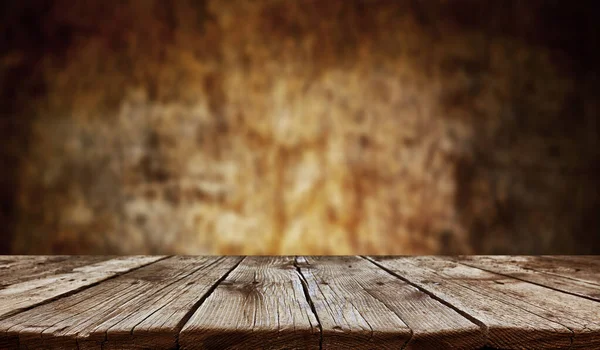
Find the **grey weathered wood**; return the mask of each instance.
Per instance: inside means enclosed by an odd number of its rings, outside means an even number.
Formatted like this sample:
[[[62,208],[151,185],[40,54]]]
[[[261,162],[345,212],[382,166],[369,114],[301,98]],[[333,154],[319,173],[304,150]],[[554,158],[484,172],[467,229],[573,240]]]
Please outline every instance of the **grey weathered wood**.
[[[71,348],[88,349],[161,348],[166,349],[176,347],[177,335],[186,317],[218,281],[242,259],[237,257],[173,257],[107,281],[78,293],[22,313],[0,322],[0,331],[4,332],[8,339],[18,339],[21,346],[40,347],[55,349]]]
[[[541,256],[532,263],[528,262],[521,266],[534,269],[549,274],[553,274],[568,278],[595,284],[600,286],[600,256]]]
[[[589,282],[578,278],[570,277],[568,273],[563,274],[549,273],[545,271],[558,271],[557,264],[535,256],[466,256],[457,258],[458,262],[470,266],[537,284],[565,292],[600,301],[600,285]],[[575,274],[581,272],[581,268],[575,267],[581,265],[568,262],[563,264],[559,267]]]
[[[439,349],[446,348],[475,349],[484,345],[485,339],[481,328],[468,320],[454,310],[364,259],[357,257],[305,257],[297,259],[299,268],[307,283],[309,294],[314,306],[323,331],[323,349],[399,349],[405,346],[411,349]]]
[[[412,257],[394,258],[372,257],[377,263],[467,314],[487,327],[487,342],[489,346],[508,349],[537,348],[551,349],[564,348],[571,346],[592,346],[597,339],[595,333],[586,331],[576,317],[565,317],[559,314],[553,314],[552,308],[545,308],[530,304],[528,298],[535,297],[529,287],[535,287],[534,292],[548,296],[547,292],[563,294],[543,287],[493,274],[439,258],[431,257]],[[513,294],[495,289],[494,285],[499,286],[516,285],[525,291],[519,296],[519,290]],[[564,294],[575,299],[564,300],[579,305],[579,300],[595,303],[586,299]],[[576,326],[582,333],[577,335],[568,328],[565,323]]]
[[[305,296],[300,277],[294,265],[294,257],[247,257],[214,291],[204,302],[185,325],[180,334],[179,343],[182,349],[319,349],[319,330],[317,321]]]
[[[71,272],[75,268],[111,259],[113,257],[103,256],[93,256],[88,255],[84,256],[4,256],[0,257],[0,288],[5,288],[12,284],[20,283],[35,279],[39,279],[58,274]]]
[[[112,259],[89,265],[77,267],[72,269],[68,272],[64,272],[38,279],[34,279],[12,284],[0,290],[0,317],[5,317],[16,313],[22,310],[69,293],[71,293],[90,285],[97,283],[114,276],[151,263],[163,258],[158,256],[132,256]]]

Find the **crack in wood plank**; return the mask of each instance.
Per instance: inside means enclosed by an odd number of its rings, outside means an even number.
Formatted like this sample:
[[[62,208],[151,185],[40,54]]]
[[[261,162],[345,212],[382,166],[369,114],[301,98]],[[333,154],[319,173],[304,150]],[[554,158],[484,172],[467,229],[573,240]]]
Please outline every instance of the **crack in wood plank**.
[[[320,332],[316,318],[303,296],[304,292],[301,280],[293,263],[294,257],[247,257],[213,292],[196,311],[184,326],[180,333],[180,345],[182,349],[218,348],[223,349],[243,349],[259,347],[273,349],[318,349]],[[289,307],[282,309],[282,305]]]
[[[485,346],[499,348],[600,348],[600,304],[594,299],[596,274],[600,261],[591,257],[369,257],[344,256],[331,257],[156,257],[156,261],[134,268],[119,269],[115,261],[77,267],[85,262],[86,257],[61,258],[66,263],[48,258],[0,257],[0,276],[19,283],[7,283],[0,295],[24,298],[19,292],[38,294],[46,290],[53,296],[52,283],[65,280],[65,272],[77,282],[87,284],[0,319],[0,348],[25,348],[29,347],[93,349],[152,348],[196,349],[201,348],[242,349],[256,347],[275,349],[337,349],[342,347],[363,348],[432,349],[455,347],[473,349]],[[37,260],[50,262],[39,270],[31,264]],[[11,275],[10,270],[26,271],[22,277]],[[104,257],[89,257],[100,261]],[[566,276],[572,270],[575,277]]]
[[[322,327],[321,322],[317,313],[313,302],[310,296],[308,289],[308,284],[305,277],[302,272],[299,265],[298,261],[299,257],[295,257],[294,261],[294,265],[301,279],[305,299],[309,304],[312,311],[317,321],[319,332],[320,339],[319,340],[319,349],[322,350],[323,348],[323,331]],[[306,259],[300,258],[304,261]]]

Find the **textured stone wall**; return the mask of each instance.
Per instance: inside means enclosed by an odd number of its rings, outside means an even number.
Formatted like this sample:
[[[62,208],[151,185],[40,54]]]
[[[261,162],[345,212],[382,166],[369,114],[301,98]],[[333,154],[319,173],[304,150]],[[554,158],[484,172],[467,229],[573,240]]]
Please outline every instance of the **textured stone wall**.
[[[3,4],[14,16],[3,22],[7,35],[0,76],[5,112],[2,118],[3,156],[7,169],[2,175],[4,250],[19,253],[214,253],[277,254],[571,253],[600,253],[598,206],[598,164],[597,39],[587,2],[435,0],[421,1],[270,0],[254,1],[73,1],[58,0]]]

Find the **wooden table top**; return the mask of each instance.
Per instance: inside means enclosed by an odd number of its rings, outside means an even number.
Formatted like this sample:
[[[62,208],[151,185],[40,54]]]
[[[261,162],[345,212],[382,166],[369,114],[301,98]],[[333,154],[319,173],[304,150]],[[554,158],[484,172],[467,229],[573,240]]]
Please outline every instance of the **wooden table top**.
[[[31,349],[323,349],[477,349],[486,347],[507,349],[564,348],[600,349],[600,256],[360,257],[356,256],[330,257],[142,256],[113,257],[99,256],[0,256],[0,349],[24,348]]]

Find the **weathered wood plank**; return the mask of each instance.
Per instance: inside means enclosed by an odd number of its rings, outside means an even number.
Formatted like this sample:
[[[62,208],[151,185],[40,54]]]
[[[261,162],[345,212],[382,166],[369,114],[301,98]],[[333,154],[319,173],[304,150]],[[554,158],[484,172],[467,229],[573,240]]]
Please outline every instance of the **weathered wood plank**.
[[[0,348],[90,349],[205,348],[243,349],[250,348],[291,349],[344,348],[476,348],[484,344],[499,348],[565,348],[600,349],[600,305],[598,301],[600,259],[591,257],[552,256],[534,257],[373,257],[370,261],[357,257],[263,257],[246,258],[238,267],[241,257],[177,257],[159,261],[161,257],[122,258],[99,262],[109,257],[24,257],[0,257],[0,344]]]
[[[131,270],[154,262],[163,258],[158,256],[132,256],[112,259],[98,263],[74,268],[69,272],[61,273],[10,285],[0,290],[0,317],[4,317],[9,316],[36,305],[60,296],[77,291],[85,287],[99,282]]]
[[[173,257],[107,281],[78,293],[41,306],[4,320],[0,321],[0,330],[8,341],[18,339],[20,345],[34,348],[63,349],[68,348],[91,349],[174,348],[177,344],[177,335],[185,320],[195,307],[217,282],[239,263],[240,257]]]
[[[180,334],[179,343],[182,349],[319,349],[320,334],[318,323],[304,294],[301,278],[294,265],[294,257],[247,257],[214,291],[202,304],[182,329]]]
[[[591,263],[600,264],[600,255],[543,255],[539,257],[541,257],[551,259],[565,260],[578,261],[583,261],[589,263]]]
[[[554,271],[558,270],[556,262],[548,261],[535,256],[466,256],[456,258],[457,261],[463,264],[495,273],[497,273],[544,286],[565,292],[600,301],[600,285],[588,282],[580,279],[567,277],[569,274],[561,275],[554,273],[547,273],[544,271]],[[581,272],[581,268],[575,267],[568,262],[560,267],[562,269],[569,269],[574,273]]]
[[[436,349],[449,348],[472,349],[480,348],[485,342],[482,329],[462,316],[454,310],[364,259],[357,257],[305,257],[297,259],[301,274],[305,277],[310,297],[314,305],[323,333],[322,349],[399,349],[405,346],[410,349]]]
[[[375,284],[377,277],[372,270],[367,268],[353,257],[322,258],[313,257],[297,259],[300,272],[306,280],[310,299],[314,305],[322,330],[322,344],[324,349],[344,348],[363,349],[373,348],[388,349],[401,349],[411,337],[411,330],[394,311],[389,309],[384,302],[369,293],[370,286],[365,287],[360,283],[359,279]]]
[[[598,285],[600,285],[600,273],[597,272],[600,270],[600,256],[542,256],[533,263],[526,263],[520,266],[537,270],[549,274],[553,274],[564,277]]]
[[[164,348],[172,348],[173,340],[177,341],[178,335],[184,324],[204,299],[220,281],[238,265],[242,259],[241,257],[197,257],[198,261],[202,260],[207,261],[194,272],[158,293],[151,292],[152,298],[142,297],[143,305],[130,304],[129,311],[132,316],[110,327],[107,331],[107,342],[103,344],[102,350],[113,349],[121,349],[123,345],[130,348],[137,347],[143,348],[154,347],[164,343]],[[101,327],[96,328],[95,334],[101,333],[102,327],[107,328],[107,322]],[[144,313],[151,313],[146,317]]]
[[[494,289],[492,285],[502,286],[517,284],[529,291],[529,287],[535,287],[545,291],[562,294],[548,289],[514,279],[510,279],[439,258],[429,257],[397,257],[393,258],[379,257],[371,257],[375,262],[465,313],[487,327],[487,345],[505,349],[541,348],[548,349],[566,348],[572,345],[588,347],[597,340],[595,333],[584,331],[581,323],[572,321],[557,314],[553,314],[551,310],[530,304],[528,297],[532,297],[529,292],[520,295],[500,292]],[[563,323],[574,324],[583,332],[579,337]],[[592,301],[565,294],[563,295],[593,303]],[[467,268],[471,271],[464,272]]]
[[[35,279],[39,279],[58,274],[71,272],[75,268],[108,260],[114,257],[104,256],[92,256],[89,255],[85,256],[4,256],[0,257],[0,289],[5,288],[12,284],[20,283]]]
[[[488,272],[475,268],[450,262],[440,258],[422,257],[414,260],[420,261],[427,266],[432,267],[454,281],[458,281],[470,287],[476,286],[479,291],[485,292],[489,299],[498,299],[539,315],[568,327],[574,333],[572,339],[574,348],[578,347],[587,348],[600,346],[600,303],[540,286],[530,283]]]

